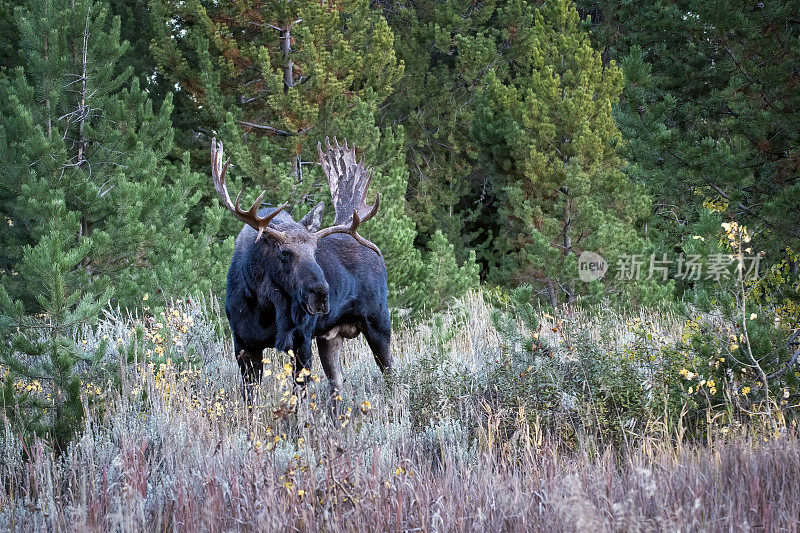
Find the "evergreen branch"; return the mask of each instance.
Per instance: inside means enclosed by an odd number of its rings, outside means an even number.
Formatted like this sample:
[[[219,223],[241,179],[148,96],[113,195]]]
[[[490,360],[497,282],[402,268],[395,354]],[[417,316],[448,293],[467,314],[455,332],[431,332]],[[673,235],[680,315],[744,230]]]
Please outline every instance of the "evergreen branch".
[[[296,134],[270,126],[258,124],[252,122],[246,121],[237,121],[239,124],[253,128],[271,132],[277,135],[289,137],[290,136],[295,136]]]

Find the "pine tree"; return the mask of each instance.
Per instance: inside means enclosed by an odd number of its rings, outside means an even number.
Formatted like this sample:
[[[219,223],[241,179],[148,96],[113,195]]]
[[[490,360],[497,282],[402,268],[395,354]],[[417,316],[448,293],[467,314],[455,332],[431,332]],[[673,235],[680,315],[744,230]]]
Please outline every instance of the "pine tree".
[[[13,13],[16,3],[12,0],[0,0],[0,68],[16,67],[15,61],[16,55],[15,51],[18,40],[18,34],[17,29],[13,21]]]
[[[0,169],[0,212],[4,220],[0,232],[0,271],[12,274],[5,283],[10,294],[30,307],[36,304],[23,288],[26,282],[18,273],[23,247],[35,245],[48,233],[52,201],[60,202],[80,220],[74,240],[91,237],[91,245],[76,266],[83,286],[98,294],[113,284],[118,304],[132,304],[147,290],[181,291],[196,288],[208,288],[208,279],[202,271],[190,270],[183,280],[167,274],[184,267],[173,264],[173,255],[198,255],[202,266],[210,266],[202,257],[212,255],[219,245],[193,236],[184,228],[188,211],[200,198],[194,193],[203,178],[189,169],[188,160],[171,160],[173,133],[171,123],[172,101],[168,95],[157,111],[128,68],[121,70],[117,67],[129,46],[120,40],[120,20],[109,19],[107,6],[89,1],[46,0],[27,3],[15,10],[15,23],[21,39],[17,58],[19,65],[0,80]]]
[[[149,98],[155,103],[159,107],[168,94],[172,94],[172,98],[180,100],[182,95],[176,95],[162,73],[158,68],[156,57],[153,51],[152,44],[153,39],[162,31],[158,26],[162,21],[159,13],[150,0],[108,0],[111,15],[120,19],[120,38],[129,43],[129,52],[122,57],[119,65],[120,69],[131,67],[133,76],[139,79],[141,87],[147,90]],[[180,108],[180,104],[176,104],[176,108]]]
[[[546,2],[539,10],[522,1],[511,1],[497,12],[504,62],[487,74],[487,89],[480,95],[473,124],[474,138],[494,166],[495,188],[503,229],[494,239],[490,260],[494,262],[495,279],[519,283],[543,282],[551,302],[571,301],[578,292],[577,256],[584,250],[598,252],[613,264],[621,253],[641,253],[643,243],[637,234],[637,223],[648,215],[648,200],[641,187],[631,183],[623,173],[616,147],[621,138],[611,112],[622,90],[622,73],[613,63],[604,66],[599,53],[591,47],[588,33],[571,1]]]
[[[303,174],[316,160],[316,143],[327,135],[339,134],[332,124],[347,117],[362,100],[375,107],[385,100],[402,71],[393,51],[393,36],[385,20],[363,0],[346,0],[324,3],[306,0],[289,2],[189,2],[185,4],[154,3],[164,20],[177,22],[163,25],[165,34],[154,41],[160,70],[191,98],[181,102],[192,107],[181,111],[194,116],[194,123],[185,125],[194,133],[206,136],[231,121],[250,154],[234,154],[248,186],[261,187],[272,193],[294,192],[296,202],[312,190],[313,180],[304,180]]]
[[[594,26],[598,40],[606,43],[610,55],[622,61],[628,81],[617,117],[624,136],[629,140],[627,157],[635,164],[633,177],[651,190],[658,205],[655,234],[661,234],[669,247],[684,246],[711,211],[728,222],[737,222],[755,233],[754,245],[766,252],[767,263],[776,264],[789,257],[800,241],[800,119],[795,111],[800,104],[797,39],[800,33],[797,17],[800,1],[731,3],[692,1],[674,3],[648,2],[595,2],[602,17]]]
[[[24,282],[24,288],[37,304],[30,314],[21,301],[13,301],[0,283],[0,332],[4,341],[0,346],[0,359],[5,371],[2,393],[6,417],[23,436],[47,436],[58,451],[63,451],[82,422],[84,409],[83,396],[108,377],[101,364],[106,347],[101,346],[89,353],[78,347],[77,337],[82,328],[93,323],[110,298],[110,290],[96,298],[80,290],[81,280],[74,269],[90,251],[92,244],[90,238],[82,238],[76,246],[73,235],[80,224],[75,213],[67,214],[62,201],[52,201],[47,204],[52,216],[48,222],[49,230],[36,245],[24,247],[19,276]]]
[[[454,248],[442,232],[437,230],[429,242],[426,257],[426,270],[425,277],[428,281],[426,285],[426,306],[431,311],[438,311],[447,308],[450,304],[449,297],[463,294],[469,289],[477,287],[479,283],[479,268],[475,260],[475,254],[473,250],[468,260],[462,265],[458,265],[455,259]]]
[[[490,210],[485,192],[488,174],[482,161],[477,159],[477,149],[470,134],[474,111],[475,93],[485,87],[484,76],[487,68],[498,63],[500,56],[493,34],[498,1],[476,3],[468,0],[447,1],[423,0],[416,2],[391,2],[384,13],[396,35],[403,35],[396,40],[395,49],[404,66],[404,75],[397,83],[385,113],[387,121],[403,124],[406,134],[406,164],[409,169],[410,181],[408,197],[411,213],[425,239],[431,238],[440,229],[456,245],[455,250],[460,259],[467,259],[469,248],[473,246],[484,228],[480,217]]]

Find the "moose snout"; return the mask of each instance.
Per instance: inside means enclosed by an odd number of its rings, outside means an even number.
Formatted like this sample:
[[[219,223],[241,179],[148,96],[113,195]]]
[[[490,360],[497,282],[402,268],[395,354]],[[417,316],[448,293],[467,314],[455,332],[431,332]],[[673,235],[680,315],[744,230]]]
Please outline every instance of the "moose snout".
[[[329,303],[328,292],[329,288],[327,284],[320,283],[309,288],[307,292],[307,307],[311,314],[327,314],[329,310]]]

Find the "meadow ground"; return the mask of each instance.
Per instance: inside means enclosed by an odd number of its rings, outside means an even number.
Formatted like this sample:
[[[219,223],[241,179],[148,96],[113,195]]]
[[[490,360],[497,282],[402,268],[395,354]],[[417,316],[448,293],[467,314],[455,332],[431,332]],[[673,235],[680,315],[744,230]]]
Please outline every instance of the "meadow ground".
[[[665,356],[679,346],[690,324],[679,315],[663,311],[629,316],[610,310],[570,311],[556,317],[535,310],[537,328],[510,310],[501,329],[484,294],[472,294],[456,303],[451,312],[411,328],[398,327],[393,341],[398,370],[392,384],[386,384],[363,340],[350,341],[343,355],[347,380],[340,399],[329,399],[324,378],[309,375],[307,391],[297,398],[286,355],[269,352],[261,391],[252,412],[241,401],[239,377],[218,309],[201,298],[178,303],[155,316],[137,319],[114,312],[76,341],[90,348],[104,338],[112,341],[108,364],[121,367],[119,387],[86,386],[86,425],[66,452],[57,456],[41,439],[24,444],[6,423],[0,467],[0,528],[6,530],[87,531],[233,531],[245,530],[450,531],[500,530],[555,531],[795,531],[800,517],[800,448],[794,426],[778,410],[752,411],[746,419],[658,400]],[[330,401],[339,402],[339,419],[330,416]],[[586,361],[612,361],[598,371]],[[670,376],[687,379],[686,368]],[[133,361],[122,363],[123,354],[133,354]],[[192,365],[178,355],[191,353]]]

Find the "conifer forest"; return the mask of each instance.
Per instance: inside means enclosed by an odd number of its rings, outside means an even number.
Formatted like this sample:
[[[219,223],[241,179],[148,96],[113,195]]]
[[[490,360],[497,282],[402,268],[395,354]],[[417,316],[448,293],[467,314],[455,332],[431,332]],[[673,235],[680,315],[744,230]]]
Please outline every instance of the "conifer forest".
[[[26,531],[798,531],[800,509],[800,0],[0,0],[0,530]]]

